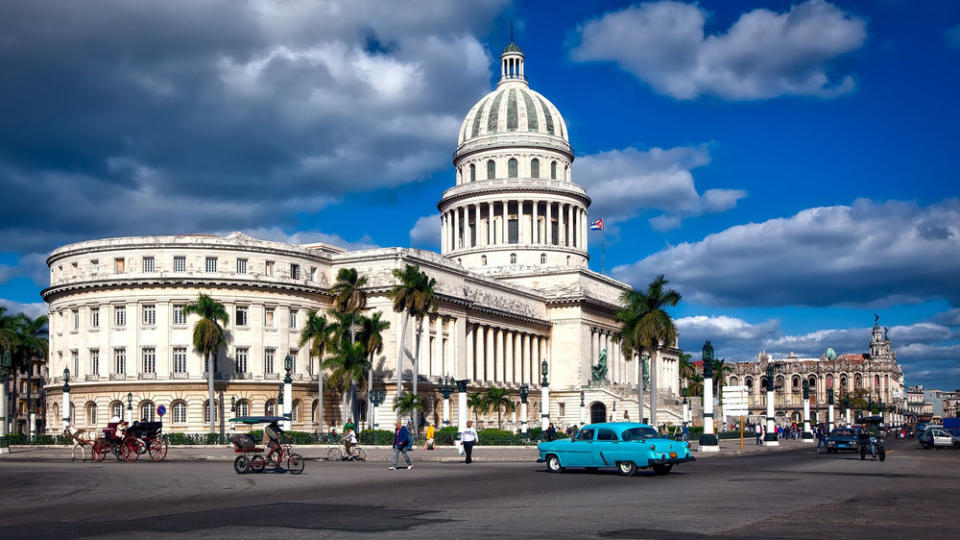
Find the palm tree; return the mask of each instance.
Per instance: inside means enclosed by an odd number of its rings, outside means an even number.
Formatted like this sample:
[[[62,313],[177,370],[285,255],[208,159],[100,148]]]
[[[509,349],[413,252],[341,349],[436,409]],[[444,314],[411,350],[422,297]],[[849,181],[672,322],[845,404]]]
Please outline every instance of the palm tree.
[[[48,316],[41,316],[34,319],[23,313],[19,313],[13,317],[12,326],[16,336],[15,340],[16,344],[12,349],[12,369],[26,375],[27,399],[27,411],[28,433],[36,430],[30,416],[34,408],[32,394],[32,381],[35,365],[44,363],[48,353]],[[64,414],[69,415],[70,411],[66,410]]]
[[[488,411],[490,407],[496,410],[498,415],[498,429],[502,429],[502,412],[511,412],[515,410],[515,404],[510,398],[510,394],[508,390],[504,388],[495,388],[488,389],[483,397],[487,405]]]
[[[328,323],[326,318],[314,311],[310,310],[304,327],[301,331],[299,343],[300,348],[309,344],[309,351],[311,356],[316,359],[316,365],[318,380],[318,400],[317,411],[318,433],[322,435],[323,405],[323,372],[322,363],[325,350],[333,345],[334,325]]]
[[[333,304],[334,309],[349,316],[350,320],[349,326],[351,337],[351,342],[355,342],[355,318],[357,314],[366,308],[367,300],[367,295],[362,289],[367,283],[367,278],[360,275],[356,268],[341,268],[337,274],[335,284],[331,287],[331,291],[335,296]]]
[[[668,306],[677,306],[682,296],[675,290],[664,290],[668,282],[662,273],[650,283],[645,291],[627,291],[622,294],[621,300],[626,306],[616,313],[616,320],[622,323],[621,338],[623,351],[631,351],[648,352],[651,359],[650,423],[656,426],[657,398],[657,381],[656,352],[673,345],[677,338],[677,330],[670,315],[663,309]]]
[[[417,412],[421,413],[425,410],[425,406],[421,399],[417,395],[410,393],[398,397],[394,402],[393,409],[397,414],[398,420],[401,416],[409,414],[413,420],[413,415]]]
[[[678,370],[681,381],[681,386],[686,387],[688,380],[692,377],[695,372],[695,367],[691,360],[692,355],[687,353],[681,352],[679,355],[678,366]]]
[[[372,404],[370,398],[370,390],[372,390],[374,381],[373,370],[375,356],[383,352],[383,338],[382,333],[390,327],[390,322],[381,318],[384,313],[377,311],[370,317],[362,317],[360,322],[361,332],[361,341],[364,345],[369,356],[369,363],[367,401],[367,419],[372,418]]]
[[[323,367],[332,370],[329,379],[329,383],[340,391],[344,397],[344,410],[348,409],[355,412],[358,388],[366,389],[366,382],[365,373],[368,364],[366,346],[362,343],[351,343],[343,339],[333,350],[334,354],[322,363]]]
[[[226,333],[222,325],[226,325],[229,319],[227,311],[223,304],[200,292],[198,299],[194,302],[186,305],[184,310],[185,314],[195,314],[201,318],[195,322],[193,330],[193,344],[195,349],[202,354],[205,359],[208,378],[208,389],[210,432],[215,432],[216,428],[214,392],[214,376],[215,358],[220,348],[226,341]]]
[[[436,312],[439,304],[435,291],[436,280],[430,277],[420,270],[418,266],[407,264],[403,270],[394,269],[393,274],[399,281],[387,295],[393,302],[394,311],[404,313],[404,319],[402,324],[398,351],[397,374],[397,395],[400,395],[402,387],[402,364],[405,345],[406,330],[411,316],[416,317],[419,329],[423,315]],[[415,396],[417,392],[418,367],[421,335],[418,331],[414,356],[412,386],[412,391]]]
[[[695,373],[691,376],[690,376],[687,382],[688,396],[703,396],[704,390],[704,381],[703,376],[699,373]]]
[[[714,395],[718,396],[718,403],[721,408],[723,406],[722,397],[720,393],[720,389],[724,384],[727,375],[731,374],[733,370],[732,366],[726,363],[724,359],[714,359],[713,364],[713,374],[714,380],[713,384],[715,388]]]
[[[479,391],[467,395],[467,408],[473,410],[475,414],[475,422],[478,427],[479,425],[479,415],[481,411],[485,413],[489,411],[489,403],[486,398],[486,395]]]

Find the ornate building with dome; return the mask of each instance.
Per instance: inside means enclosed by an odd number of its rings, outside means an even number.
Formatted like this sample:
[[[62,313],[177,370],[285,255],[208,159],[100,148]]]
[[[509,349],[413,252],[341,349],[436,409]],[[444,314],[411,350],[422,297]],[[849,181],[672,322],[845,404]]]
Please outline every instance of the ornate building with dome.
[[[285,375],[284,357],[292,357],[292,430],[325,432],[346,420],[338,392],[326,389],[320,398],[318,362],[297,346],[309,310],[324,311],[332,305],[331,283],[340,268],[356,268],[367,280],[368,307],[390,321],[382,354],[375,359],[373,387],[385,391],[386,399],[375,411],[378,426],[392,423],[402,318],[385,294],[397,282],[391,271],[412,263],[436,280],[440,311],[408,327],[401,374],[405,381],[417,376],[428,420],[443,424],[439,379],[453,377],[468,392],[495,387],[507,388],[519,404],[521,386],[529,390],[528,419],[531,427],[541,425],[541,396],[549,394],[544,413],[555,425],[650,416],[649,401],[640,414],[637,395],[639,358],[625,358],[614,342],[616,310],[628,285],[588,269],[588,193],[572,180],[574,154],[562,115],[545,97],[529,88],[522,50],[512,42],[502,52],[499,85],[469,110],[462,125],[453,161],[456,182],[440,198],[441,253],[393,247],[352,252],[324,244],[294,245],[255,239],[243,234],[128,237],[81,242],[58,248],[47,258],[52,282],[42,295],[49,304],[51,358],[46,397],[52,418],[62,418],[62,372],[70,368],[70,422],[81,427],[102,426],[112,415],[153,419],[158,405],[166,407],[165,430],[177,432],[207,431],[207,385],[205,361],[190,343],[194,318],[183,311],[202,291],[225,305],[231,318],[225,328],[230,338],[214,363],[217,418],[222,427],[226,416],[279,413],[278,386]],[[659,391],[657,422],[677,424],[681,418],[677,346],[659,352],[654,359]],[[468,417],[453,396],[449,421]],[[605,350],[606,376],[595,377],[592,368]],[[496,413],[481,417],[481,427],[496,427]],[[520,427],[520,406],[504,427]],[[418,374],[411,373],[416,346],[420,346]]]

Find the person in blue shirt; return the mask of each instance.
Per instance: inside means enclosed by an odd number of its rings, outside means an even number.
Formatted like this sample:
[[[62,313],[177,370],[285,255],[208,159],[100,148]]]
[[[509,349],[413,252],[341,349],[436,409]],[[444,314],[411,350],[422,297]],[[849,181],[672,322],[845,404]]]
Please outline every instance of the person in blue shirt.
[[[408,449],[412,447],[413,443],[413,439],[410,434],[407,427],[403,426],[399,419],[396,423],[396,427],[394,436],[392,464],[389,470],[396,470],[400,454],[402,454],[407,464],[406,469],[413,469],[412,462],[407,453]],[[408,421],[408,426],[412,426],[412,421]]]

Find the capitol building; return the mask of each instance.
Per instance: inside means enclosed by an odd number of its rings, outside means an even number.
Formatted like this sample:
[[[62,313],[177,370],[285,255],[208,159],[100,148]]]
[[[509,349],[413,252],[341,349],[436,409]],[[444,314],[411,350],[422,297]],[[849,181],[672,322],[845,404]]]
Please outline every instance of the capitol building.
[[[549,420],[559,426],[602,420],[649,417],[649,405],[637,410],[638,358],[624,358],[613,338],[619,327],[613,318],[629,285],[588,269],[589,194],[573,181],[574,154],[563,117],[551,102],[528,86],[522,50],[511,42],[501,54],[501,76],[497,87],[473,106],[462,123],[453,160],[456,182],[439,197],[441,252],[396,248],[349,251],[323,243],[296,245],[256,239],[243,234],[124,237],[79,242],[56,249],[49,257],[50,285],[42,294],[50,309],[50,374],[44,391],[49,418],[62,419],[62,372],[70,368],[70,420],[77,427],[102,427],[112,416],[126,416],[128,403],[135,418],[154,419],[158,405],[166,407],[165,431],[197,433],[208,431],[207,376],[204,358],[191,346],[194,317],[183,310],[203,292],[227,307],[227,342],[214,364],[217,423],[223,427],[225,417],[279,413],[278,388],[285,375],[284,358],[292,357],[292,430],[324,433],[347,419],[338,391],[323,391],[322,418],[318,418],[318,361],[297,346],[309,311],[325,312],[332,304],[331,286],[339,269],[354,268],[367,279],[368,309],[382,312],[391,325],[384,335],[384,351],[374,359],[374,387],[385,390],[386,400],[375,411],[381,429],[393,423],[398,349],[404,343],[403,380],[417,377],[427,419],[439,425],[443,420],[438,381],[442,376],[464,381],[469,392],[503,386],[519,404],[519,386],[529,387],[528,421],[539,426],[543,363],[547,366]],[[439,311],[408,327],[406,339],[400,339],[403,315],[394,311],[387,293],[397,282],[392,272],[410,263],[437,281]],[[654,357],[659,387],[658,423],[680,423],[678,348],[674,345]],[[606,380],[593,381],[590,368],[606,349],[608,370]],[[415,344],[419,343],[419,373],[410,373]],[[496,413],[481,417],[481,427],[496,427]],[[520,407],[504,427],[519,428]],[[451,399],[451,420],[458,418],[457,399]]]

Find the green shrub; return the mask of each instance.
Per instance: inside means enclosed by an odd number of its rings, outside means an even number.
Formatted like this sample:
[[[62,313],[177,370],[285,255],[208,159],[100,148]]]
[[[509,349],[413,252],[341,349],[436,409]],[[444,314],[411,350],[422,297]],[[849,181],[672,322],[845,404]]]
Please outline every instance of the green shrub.
[[[56,445],[73,445],[74,443],[73,438],[62,435],[56,435]]]
[[[436,431],[435,436],[435,444],[439,446],[440,445],[448,446],[454,444],[456,436],[459,431],[458,427],[454,426],[447,426]]]
[[[32,444],[39,445],[52,445],[56,442],[54,436],[50,435],[36,435],[33,440]]]
[[[168,443],[172,445],[188,445],[195,444],[192,438],[188,434],[182,433],[169,433],[164,435]]]
[[[27,436],[19,434],[9,434],[7,436],[8,444],[13,445],[23,445],[30,444]]]
[[[510,445],[515,439],[519,441],[519,437],[509,431],[497,429],[484,429],[478,433],[479,437],[479,445],[483,446],[494,445]]]
[[[394,433],[388,430],[366,430],[361,433],[359,439],[360,444],[373,445],[393,445]]]

